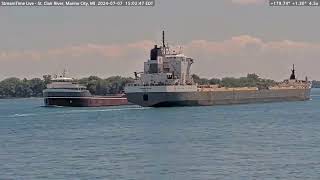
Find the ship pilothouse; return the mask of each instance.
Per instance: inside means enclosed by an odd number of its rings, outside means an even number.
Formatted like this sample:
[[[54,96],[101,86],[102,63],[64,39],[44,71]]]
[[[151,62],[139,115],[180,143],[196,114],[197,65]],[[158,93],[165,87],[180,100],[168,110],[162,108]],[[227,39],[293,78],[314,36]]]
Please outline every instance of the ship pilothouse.
[[[140,87],[140,90],[149,91],[163,92],[174,91],[197,91],[197,85],[194,83],[190,73],[191,66],[194,62],[193,59],[184,55],[180,52],[172,51],[165,43],[165,37],[163,31],[163,39],[162,46],[158,47],[156,44],[150,53],[150,59],[144,63],[144,72],[140,73],[135,73],[135,82],[132,84],[128,84],[126,88],[126,92],[136,92]]]
[[[64,70],[62,74],[63,75],[54,75],[53,79],[52,79],[50,84],[47,85],[47,90],[46,88],[43,92],[44,97],[80,97],[91,96],[90,92],[87,90],[85,86],[79,84],[72,78],[66,76],[66,71]]]

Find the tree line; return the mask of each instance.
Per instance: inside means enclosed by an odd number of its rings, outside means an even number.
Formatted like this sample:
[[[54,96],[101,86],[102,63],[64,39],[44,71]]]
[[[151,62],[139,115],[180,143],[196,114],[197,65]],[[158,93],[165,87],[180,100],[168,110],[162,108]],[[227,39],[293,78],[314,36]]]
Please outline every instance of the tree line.
[[[232,77],[226,77],[221,79],[215,78],[208,79],[206,78],[202,78],[197,75],[193,74],[192,77],[195,82],[201,85],[218,85],[222,87],[226,87],[230,88],[235,87],[269,87],[274,85],[277,83],[273,80],[269,79],[264,79],[260,78],[257,74],[247,74],[247,76],[245,77],[236,78]]]
[[[29,80],[25,78],[23,79],[16,78],[14,77],[5,79],[0,82],[0,98],[17,98],[38,97],[42,97],[42,92],[51,81],[51,75],[44,75],[42,79],[38,78],[34,78]],[[100,78],[96,76],[92,76],[76,80],[79,83],[87,87],[88,90],[94,95],[100,95],[117,94],[123,92],[125,84],[133,82],[133,78],[127,78],[119,76],[114,76],[104,79]]]
[[[51,81],[51,75],[44,75],[42,79],[38,78],[28,79],[24,78],[24,79],[15,78],[15,77],[5,79],[0,82],[0,98],[13,98],[40,97],[42,96],[42,92]],[[133,82],[134,79],[125,77],[117,76],[113,76],[105,79],[95,76],[92,76],[76,80],[79,83],[86,86],[90,93],[94,95],[100,95],[117,94],[123,92],[125,84]],[[192,76],[194,81],[200,85],[218,85],[224,87],[257,87],[261,86],[266,87],[274,85],[276,82],[272,80],[268,79],[261,79],[258,75],[254,74],[249,74],[245,77],[236,78],[230,77],[226,77],[221,79],[215,78],[210,79],[202,78],[197,75],[193,74]]]

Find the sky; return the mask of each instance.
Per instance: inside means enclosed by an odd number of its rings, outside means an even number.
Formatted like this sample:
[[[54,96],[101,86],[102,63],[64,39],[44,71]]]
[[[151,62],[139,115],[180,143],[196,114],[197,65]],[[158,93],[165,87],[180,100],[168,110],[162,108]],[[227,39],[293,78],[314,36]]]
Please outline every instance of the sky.
[[[148,59],[150,49],[156,44],[161,44],[161,31],[166,30],[166,39],[169,44],[175,47],[181,46],[184,53],[196,60],[192,67],[192,72],[208,78],[213,77],[218,78],[230,76],[237,77],[244,76],[248,73],[256,73],[262,77],[278,80],[282,80],[289,77],[292,64],[295,64],[298,78],[303,79],[307,76],[311,79],[320,80],[320,25],[317,21],[320,16],[320,7],[269,7],[268,2],[264,0],[156,0],[156,5],[152,7],[42,7],[35,8],[17,7],[0,7],[0,79],[11,77],[27,78],[40,77],[45,74],[52,74],[61,72],[64,68],[68,69],[70,76],[78,78],[94,75],[105,77],[116,75],[127,76],[132,76],[135,71],[143,71],[143,63]]]

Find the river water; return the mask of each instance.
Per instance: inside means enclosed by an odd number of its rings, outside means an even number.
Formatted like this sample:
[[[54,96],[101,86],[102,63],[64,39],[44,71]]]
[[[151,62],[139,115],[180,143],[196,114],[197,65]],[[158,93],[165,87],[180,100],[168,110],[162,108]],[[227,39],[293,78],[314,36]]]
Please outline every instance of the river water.
[[[320,179],[320,90],[312,90],[312,101],[241,105],[202,107],[152,108],[144,108],[137,106],[128,106],[100,108],[49,108],[43,107],[42,99],[20,99],[0,100],[0,179],[135,179],[139,180],[188,179],[299,179]]]

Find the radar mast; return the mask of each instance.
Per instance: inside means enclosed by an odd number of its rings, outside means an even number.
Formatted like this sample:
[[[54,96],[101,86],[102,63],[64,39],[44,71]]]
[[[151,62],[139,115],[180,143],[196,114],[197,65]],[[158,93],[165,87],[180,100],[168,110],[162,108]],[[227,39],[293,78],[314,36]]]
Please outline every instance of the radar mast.
[[[295,74],[295,65],[293,63],[293,69],[291,70],[292,72],[290,78],[290,80],[295,80],[296,79]]]
[[[162,34],[162,45],[164,50],[164,54],[167,54],[167,48],[165,44],[165,32],[163,29]]]

